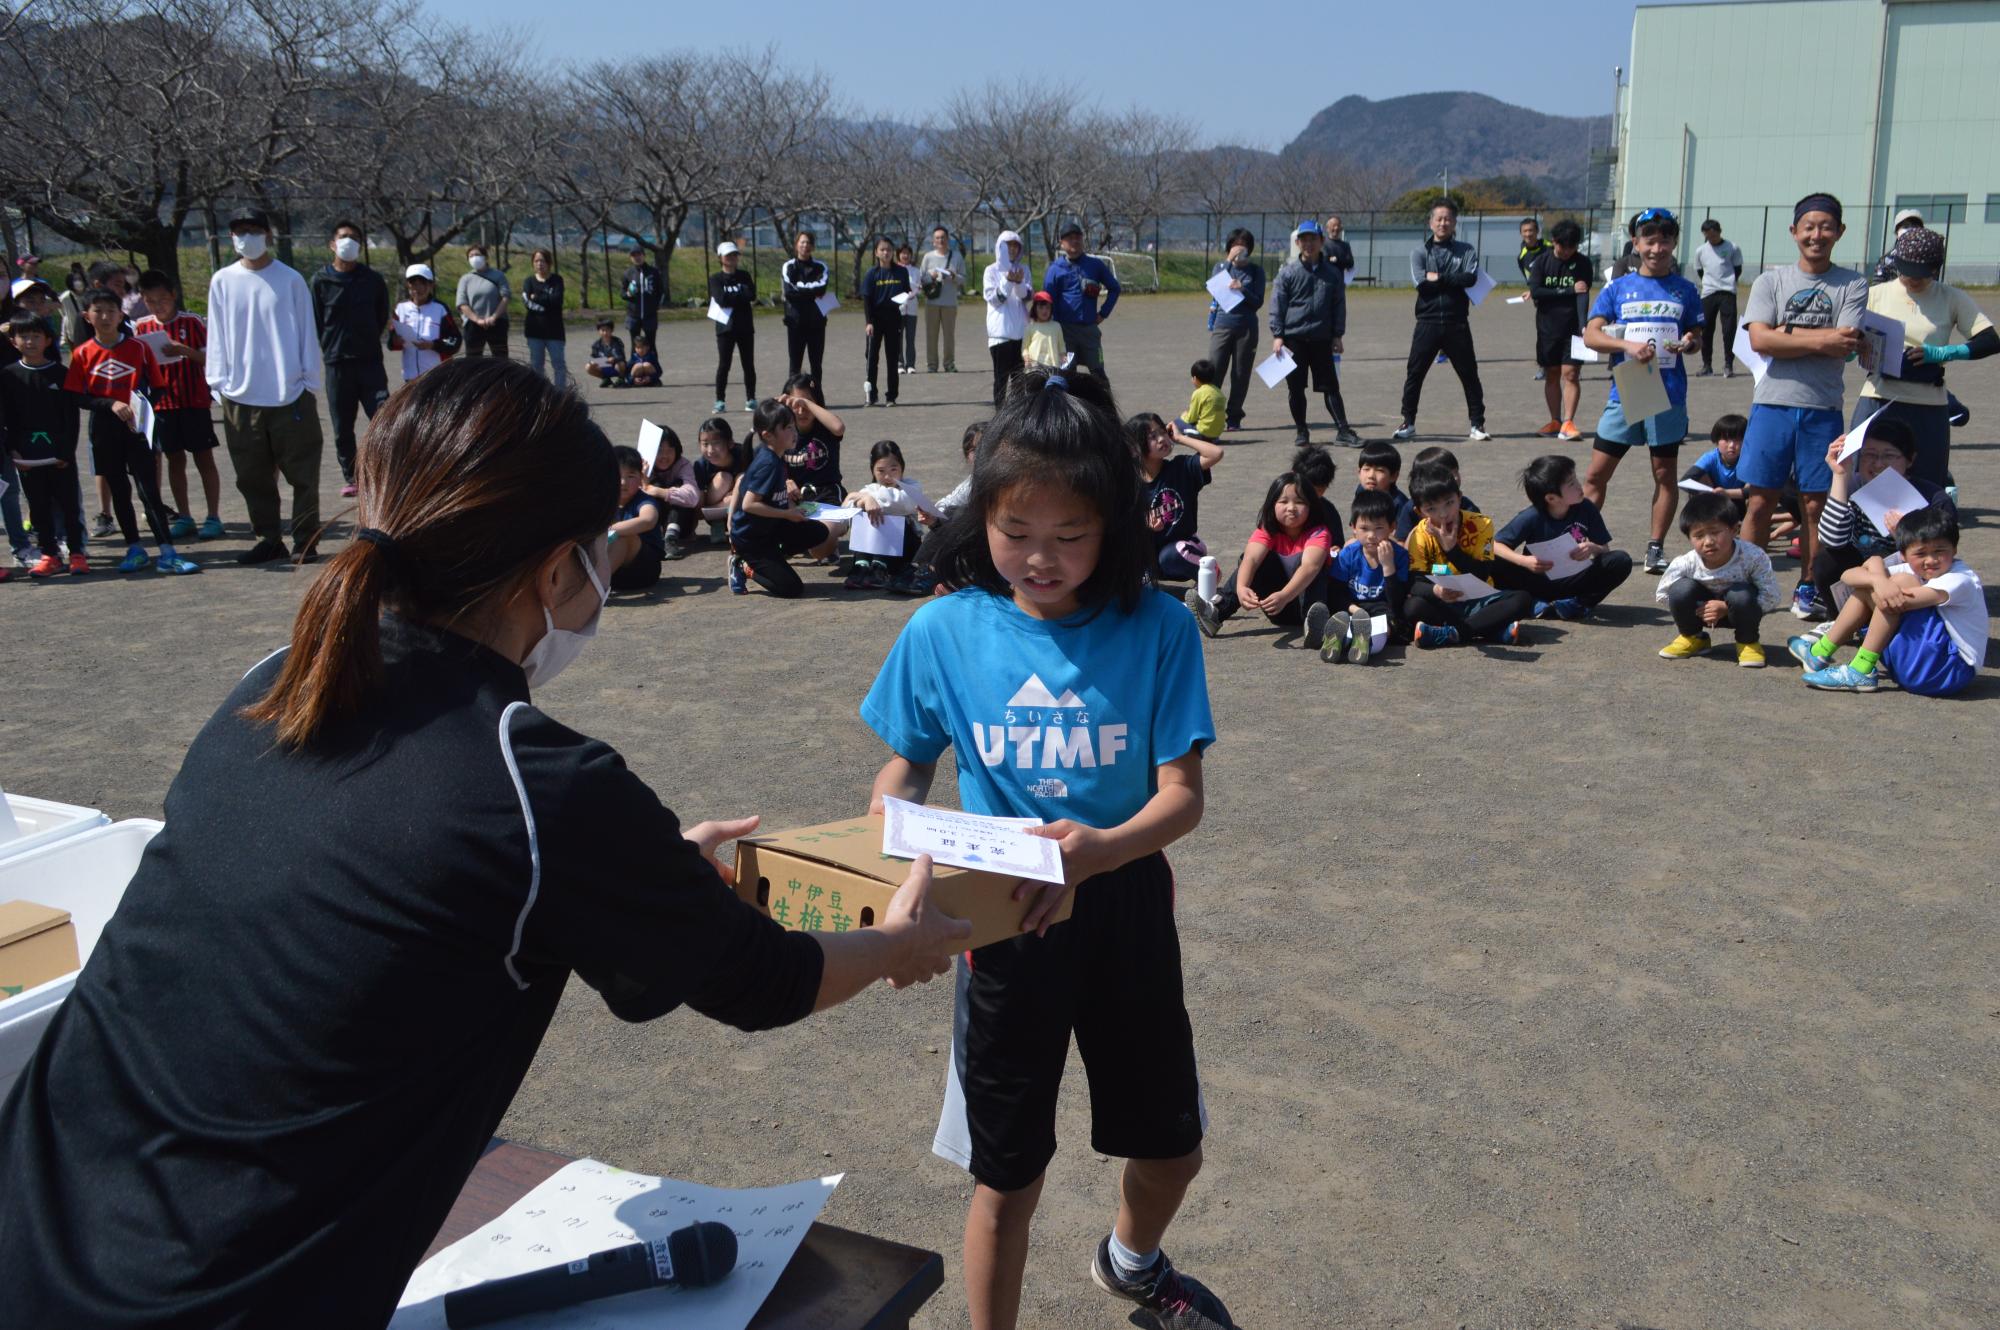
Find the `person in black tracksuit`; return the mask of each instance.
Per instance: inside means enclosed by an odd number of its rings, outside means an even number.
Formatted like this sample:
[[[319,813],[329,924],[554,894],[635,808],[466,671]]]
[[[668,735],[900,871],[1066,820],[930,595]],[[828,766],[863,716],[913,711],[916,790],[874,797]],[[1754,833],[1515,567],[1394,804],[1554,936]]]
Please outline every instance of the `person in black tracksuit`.
[[[1412,253],[1412,281],[1416,288],[1414,327],[1402,400],[1402,426],[1393,436],[1400,440],[1413,439],[1422,385],[1436,358],[1441,354],[1451,363],[1463,386],[1473,439],[1489,438],[1485,431],[1485,407],[1469,323],[1469,291],[1479,276],[1479,259],[1469,244],[1455,239],[1457,208],[1442,200],[1430,210],[1430,235]]]
[[[628,340],[635,340],[642,331],[650,343],[656,343],[659,312],[666,291],[659,270],[644,261],[645,248],[635,242],[627,249],[630,262],[622,289],[627,309]]]
[[[740,252],[734,242],[725,242],[718,247],[722,270],[709,274],[708,285],[710,300],[729,312],[729,323],[716,325],[717,365],[715,379],[715,411],[726,411],[725,400],[732,355],[740,350],[742,378],[746,397],[746,410],[753,409],[756,401],[756,371],[754,361],[754,333],[753,314],[756,295],[754,278],[740,268]]]
[[[827,318],[817,304],[829,290],[830,276],[826,265],[814,257],[814,242],[811,233],[802,231],[795,237],[793,258],[786,261],[781,270],[781,286],[788,346],[788,375],[797,375],[808,361],[815,383],[823,383],[823,360]]]
[[[357,226],[344,222],[336,226],[333,237],[334,260],[313,275],[309,285],[325,369],[324,381],[328,410],[334,425],[336,456],[345,485],[353,485],[357,442],[355,428],[357,409],[372,420],[389,395],[381,343],[390,321],[392,304],[384,277],[360,261],[363,240]]]
[[[895,406],[899,392],[898,350],[904,313],[893,297],[909,293],[911,289],[907,271],[895,261],[895,251],[891,241],[879,239],[875,247],[876,264],[862,278],[861,291],[866,319],[867,396],[869,405],[876,405],[878,360],[886,349],[888,364],[887,405]]]

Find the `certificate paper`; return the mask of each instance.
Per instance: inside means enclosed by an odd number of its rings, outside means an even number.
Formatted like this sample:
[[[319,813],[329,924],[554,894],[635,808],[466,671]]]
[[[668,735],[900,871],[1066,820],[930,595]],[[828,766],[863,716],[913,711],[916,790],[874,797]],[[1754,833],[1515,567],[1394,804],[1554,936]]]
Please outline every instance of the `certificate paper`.
[[[1617,387],[1621,410],[1627,422],[1635,424],[1670,410],[1671,403],[1660,372],[1652,363],[1626,359],[1613,367],[1612,376]]]
[[[1553,580],[1562,580],[1578,575],[1591,566],[1591,560],[1574,558],[1574,553],[1580,547],[1574,537],[1564,534],[1545,541],[1527,543],[1525,549],[1531,556],[1548,561],[1553,567],[1542,575]]]
[[[1478,272],[1474,282],[1467,290],[1468,299],[1472,305],[1480,305],[1489,293],[1497,287],[1497,281],[1483,266]]]
[[[1438,589],[1459,592],[1467,602],[1500,594],[1498,589],[1472,574],[1453,573],[1449,574],[1429,574],[1430,580]]]
[[[1243,302],[1244,298],[1240,290],[1231,289],[1230,283],[1233,279],[1227,270],[1217,272],[1204,284],[1221,311],[1227,313]]]
[[[1276,388],[1296,367],[1296,361],[1287,348],[1274,353],[1256,366],[1256,372],[1267,387]]]
[[[1028,835],[1019,819],[994,818],[913,803],[885,795],[883,855],[907,860],[928,854],[937,863],[1057,883],[1064,881],[1060,846],[1055,840]]]

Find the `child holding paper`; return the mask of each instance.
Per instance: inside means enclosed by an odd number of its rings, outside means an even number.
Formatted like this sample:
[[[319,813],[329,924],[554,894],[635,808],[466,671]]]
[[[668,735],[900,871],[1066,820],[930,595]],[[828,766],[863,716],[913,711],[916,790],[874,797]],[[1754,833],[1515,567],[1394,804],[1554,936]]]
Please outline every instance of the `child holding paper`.
[[[586,371],[587,375],[598,380],[600,387],[623,387],[628,385],[628,365],[625,346],[622,340],[615,336],[615,322],[606,316],[598,321],[596,338],[588,349]]]
[[[1094,376],[1027,371],[1007,395],[977,456],[969,504],[947,527],[937,571],[962,590],[928,601],[908,620],[860,711],[893,752],[872,788],[876,811],[885,796],[924,801],[946,748],[957,750],[959,799],[968,812],[1052,820],[1034,832],[1060,841],[1067,882],[1023,885],[1022,934],[960,958],[946,1103],[933,1148],[974,1177],[963,1264],[971,1324],[979,1330],[1009,1330],[1017,1323],[1032,1218],[1055,1146],[1056,1108],[1065,1052],[1074,1033],[1092,1085],[1092,1148],[1126,1158],[1116,1226],[1095,1244],[1090,1275],[1100,1288],[1184,1327],[1230,1325],[1219,1298],[1177,1269],[1159,1248],[1200,1163],[1205,1122],[1173,917],[1174,879],[1162,851],[1199,824],[1203,809],[1201,754],[1214,739],[1197,624],[1147,583],[1149,561],[1140,485],[1108,393]],[[1074,890],[1074,916],[1053,926],[1047,918]]]
[[[647,334],[642,330],[633,334],[632,352],[626,375],[626,385],[644,387],[657,385],[661,381],[662,369],[658,357]]]
[[[1867,420],[1859,451],[1843,460],[1841,455],[1854,431],[1842,435],[1828,447],[1827,462],[1831,472],[1830,488],[1818,524],[1818,541],[1810,573],[1820,601],[1830,608],[1839,605],[1836,589],[1845,573],[1872,558],[1890,558],[1898,548],[1891,534],[1905,512],[1892,508],[1884,514],[1887,530],[1881,529],[1852,502],[1852,494],[1888,471],[1903,477],[1927,505],[1951,505],[1942,486],[1912,475],[1919,449],[1916,433],[1905,419],[1884,415]]]
[[[1954,696],[1971,685],[1984,658],[1989,626],[1982,584],[1977,574],[1957,557],[1958,527],[1952,510],[1935,505],[1904,515],[1895,530],[1899,554],[1884,562],[1878,556],[1842,575],[1850,594],[1828,631],[1815,641],[1798,635],[1787,645],[1806,670],[1802,681],[1818,690],[1876,692],[1881,663],[1904,691],[1935,697]],[[1860,646],[1850,663],[1834,664],[1837,649],[1861,634]]]
[[[1200,358],[1190,365],[1189,372],[1193,387],[1190,403],[1184,415],[1174,423],[1185,433],[1213,441],[1219,438],[1225,427],[1226,403],[1220,388],[1221,372],[1214,362]]]
[[[619,468],[618,512],[607,532],[607,554],[611,571],[609,585],[613,591],[643,591],[659,582],[664,554],[664,505],[645,486],[645,462],[635,448],[620,445],[612,450]]]
[[[1496,556],[1493,522],[1481,514],[1461,511],[1459,483],[1449,470],[1432,463],[1413,479],[1413,500],[1422,519],[1411,532],[1407,546],[1411,568],[1437,576],[1464,573],[1494,589],[1476,597],[1423,580],[1413,584],[1406,602],[1407,612],[1415,624],[1414,639],[1419,648],[1430,649],[1452,645],[1466,638],[1511,645],[1521,640],[1521,620],[1530,616],[1535,600],[1527,591],[1500,588],[1495,579],[1506,576],[1502,561]]]
[[[1047,291],[1037,291],[1029,301],[1028,318],[1022,349],[1024,364],[1059,369],[1068,357],[1062,326],[1053,319],[1053,299]]]
[[[1334,581],[1333,604],[1346,603],[1346,610],[1336,612],[1321,651],[1324,660],[1367,665],[1374,650],[1372,620],[1387,618],[1387,640],[1407,642],[1412,637],[1405,606],[1412,579],[1409,552],[1394,540],[1395,504],[1386,492],[1359,489],[1353,498],[1349,518],[1354,537],[1335,556],[1332,569]]]
[[[883,439],[870,448],[871,482],[848,495],[844,505],[860,510],[864,516],[856,519],[879,527],[887,517],[901,519],[903,534],[903,554],[892,557],[856,557],[844,586],[849,590],[885,588],[896,594],[921,594],[930,588],[918,586],[911,574],[911,561],[920,547],[919,524],[923,501],[922,488],[905,479],[905,461],[898,443]]]
[[[1703,313],[1698,287],[1677,272],[1675,252],[1680,230],[1676,217],[1664,208],[1649,208],[1635,215],[1629,227],[1639,267],[1613,280],[1598,295],[1582,337],[1588,348],[1612,354],[1614,381],[1597,428],[1590,464],[1581,489],[1589,500],[1602,509],[1610,480],[1623,456],[1636,444],[1647,448],[1654,486],[1645,570],[1656,574],[1665,570],[1664,542],[1678,503],[1677,456],[1688,427],[1687,400],[1688,378],[1683,356],[1700,350]],[[1619,365],[1626,361],[1655,365],[1669,404],[1665,410],[1636,421],[1627,419],[1614,374]],[[1618,337],[1607,331],[1610,324],[1620,325]]]
[[[1628,578],[1634,566],[1630,554],[1611,548],[1611,536],[1598,508],[1584,496],[1573,459],[1561,454],[1535,458],[1520,475],[1528,504],[1496,535],[1495,552],[1524,569],[1517,582],[1535,597],[1534,617],[1574,620],[1588,617],[1597,605]],[[1564,542],[1564,548],[1551,551],[1545,543]]]
[[[1136,414],[1124,422],[1125,435],[1145,486],[1148,528],[1152,533],[1155,580],[1186,581],[1196,578],[1199,560],[1208,552],[1197,533],[1199,491],[1212,480],[1211,470],[1223,459],[1224,450],[1219,444],[1182,433],[1152,412]],[[1193,456],[1173,456],[1177,442],[1193,450]]]
[[[1316,521],[1318,498],[1309,482],[1295,472],[1286,472],[1272,481],[1253,531],[1228,587],[1219,589],[1213,602],[1203,600],[1195,588],[1185,592],[1184,601],[1208,637],[1216,637],[1222,624],[1244,605],[1260,610],[1272,624],[1303,626],[1299,646],[1313,651],[1322,648],[1331,611],[1328,569],[1332,551],[1332,536],[1324,525]]]
[[[1780,608],[1786,601],[1764,549],[1738,536],[1744,513],[1738,502],[1720,493],[1692,493],[1682,511],[1679,525],[1693,547],[1670,563],[1655,589],[1656,600],[1667,605],[1677,627],[1677,636],[1657,654],[1666,660],[1689,659],[1711,649],[1710,630],[1727,622],[1734,630],[1739,666],[1761,669],[1767,661],[1760,640],[1760,618]]]
[[[401,351],[403,382],[411,382],[455,353],[460,346],[461,336],[455,315],[435,298],[435,279],[430,266],[419,263],[408,266],[405,277],[406,298],[396,305],[388,339],[389,349]]]
[[[211,418],[212,397],[204,372],[207,339],[205,321],[180,309],[176,287],[165,274],[150,270],[142,274],[137,283],[148,313],[134,325],[134,335],[156,349],[164,384],[154,398],[155,418],[154,445],[168,460],[170,489],[175,502],[175,514],[169,529],[173,537],[221,538],[225,533],[219,514],[220,477],[213,455],[217,443]],[[198,529],[190,514],[187,472],[188,457],[192,454],[203,492],[206,515]]]
[[[0,369],[0,420],[4,420],[6,447],[18,473],[42,557],[30,568],[31,578],[44,579],[63,572],[60,540],[68,541],[68,572],[78,575],[89,573],[77,460],[80,398],[65,389],[66,369],[51,353],[53,340],[45,323],[29,312],[17,309],[5,330],[19,358]]]
[[[155,565],[164,574],[199,574],[200,566],[178,555],[158,488],[156,460],[138,414],[152,408],[145,392],[158,390],[165,381],[148,345],[123,332],[122,303],[113,292],[99,288],[86,293],[86,314],[95,335],[76,347],[65,380],[65,390],[88,398],[93,469],[109,483],[113,508],[128,549],[117,569],[130,574]],[[156,565],[140,543],[132,499],[134,483],[160,551]]]
[[[674,430],[662,426],[660,441],[650,475],[644,477],[643,490],[663,505],[663,558],[671,562],[683,558],[698,529],[703,513],[703,492],[694,463],[685,457],[682,444]]]
[[[1743,482],[1735,469],[1741,455],[1743,437],[1747,426],[1747,419],[1740,414],[1726,414],[1717,418],[1711,429],[1711,449],[1700,457],[1682,476],[1682,481],[1693,481],[1741,502],[1746,498]]]
[[[798,553],[821,559],[833,554],[837,539],[825,524],[808,519],[793,503],[787,487],[785,454],[796,451],[798,438],[793,411],[775,397],[759,403],[752,419],[759,445],[736,488],[732,520],[730,586],[734,594],[747,594],[747,580],[753,580],[778,598],[797,598],[803,593],[802,581],[786,560]]]

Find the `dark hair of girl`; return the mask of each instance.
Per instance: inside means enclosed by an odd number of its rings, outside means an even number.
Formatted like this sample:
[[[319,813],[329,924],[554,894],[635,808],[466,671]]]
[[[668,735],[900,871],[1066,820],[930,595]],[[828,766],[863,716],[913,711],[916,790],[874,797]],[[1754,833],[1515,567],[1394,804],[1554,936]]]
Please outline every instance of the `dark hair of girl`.
[[[1576,474],[1576,466],[1573,459],[1565,455],[1550,454],[1533,459],[1521,473],[1520,478],[1528,502],[1540,513],[1547,515],[1547,497],[1558,493]]]
[[[900,467],[908,468],[903,454],[898,444],[892,440],[881,440],[871,446],[868,458],[872,474],[873,463],[886,458],[893,458]]]
[[[786,379],[780,391],[785,394],[804,394],[818,406],[825,407],[825,401],[821,388],[812,374],[808,372],[800,372]]]
[[[940,544],[934,566],[944,582],[1004,596],[1012,592],[992,560],[987,525],[1002,503],[1017,492],[1066,489],[1102,517],[1104,527],[1097,564],[1077,593],[1082,608],[1096,610],[1111,604],[1128,613],[1138,605],[1151,567],[1154,543],[1145,521],[1142,489],[1117,417],[1114,399],[1102,381],[1080,370],[1063,374],[1039,365],[1022,373],[1011,386],[978,446],[967,503],[932,537]]]
[[[796,427],[796,420],[790,408],[778,398],[766,398],[758,403],[752,417],[753,432],[760,437],[788,426]]]
[[[733,444],[734,442],[733,428],[727,418],[720,416],[713,416],[702,422],[698,429],[698,436],[712,434]]]
[[[668,465],[678,461],[685,455],[682,442],[675,431],[670,427],[662,427],[660,449],[655,456],[654,470],[658,470],[665,459],[666,450],[671,448],[673,456]]]
[[[292,628],[291,649],[269,693],[243,711],[249,721],[272,726],[279,744],[296,750],[323,741],[359,715],[383,685],[378,619],[385,607],[413,619],[450,624],[518,585],[552,550],[600,537],[616,507],[618,472],[611,445],[578,395],[559,390],[523,363],[482,357],[449,360],[398,390],[375,416],[358,456],[356,479],[362,489],[356,526],[380,533],[389,543],[356,539],[336,554],[306,592]]]
[[[1128,448],[1134,461],[1142,463],[1150,448],[1151,437],[1154,432],[1166,429],[1165,421],[1157,413],[1141,412],[1126,418],[1122,427]]]
[[[983,436],[991,423],[987,420],[979,420],[968,425],[962,435],[961,442],[962,454],[969,457],[975,452]]]
[[[1276,514],[1276,508],[1286,488],[1293,488],[1306,509],[1306,522],[1309,527],[1316,513],[1316,493],[1308,481],[1295,472],[1286,472],[1276,477],[1270,484],[1258,517],[1257,526],[1268,534],[1275,535],[1284,530]]]

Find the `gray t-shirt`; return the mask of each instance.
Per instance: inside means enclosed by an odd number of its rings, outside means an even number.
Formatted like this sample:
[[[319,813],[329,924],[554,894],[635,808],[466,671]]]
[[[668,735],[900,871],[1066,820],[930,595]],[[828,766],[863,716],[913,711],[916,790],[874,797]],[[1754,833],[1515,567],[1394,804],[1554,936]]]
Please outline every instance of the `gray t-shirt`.
[[[1726,239],[1718,245],[1704,243],[1696,250],[1695,261],[1699,276],[1699,289],[1703,296],[1719,293],[1733,293],[1737,280],[1737,270],[1742,264],[1741,250]]]
[[[1835,265],[1822,273],[1805,273],[1796,264],[1764,272],[1755,279],[1743,316],[1744,324],[1759,323],[1778,329],[1817,329],[1833,327],[1858,327],[1866,307],[1868,283],[1861,273]],[[1796,358],[1773,358],[1763,379],[1756,386],[1753,399],[1759,405],[1841,411],[1845,361],[1816,355]]]
[[[470,307],[475,315],[483,319],[506,313],[511,291],[505,272],[489,266],[481,271],[469,271],[460,277],[456,290],[456,305]]]

